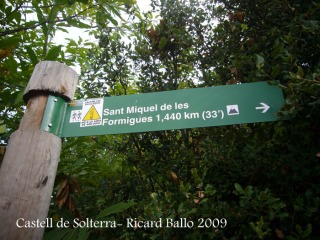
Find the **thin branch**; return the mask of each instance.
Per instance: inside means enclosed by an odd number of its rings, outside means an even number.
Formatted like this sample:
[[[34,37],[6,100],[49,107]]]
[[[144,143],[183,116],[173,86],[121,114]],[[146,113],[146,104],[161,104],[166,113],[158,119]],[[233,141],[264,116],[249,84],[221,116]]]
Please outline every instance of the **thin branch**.
[[[94,5],[94,6],[89,7],[82,11],[76,14],[71,16],[64,19],[59,19],[55,21],[49,21],[47,20],[40,23],[38,23],[32,26],[24,27],[19,28],[11,30],[0,32],[0,36],[5,36],[11,34],[17,33],[23,31],[37,28],[38,27],[43,25],[44,24],[52,23],[54,24],[60,22],[65,22],[71,19],[78,17],[82,14],[90,9],[91,9],[97,6],[98,5]]]

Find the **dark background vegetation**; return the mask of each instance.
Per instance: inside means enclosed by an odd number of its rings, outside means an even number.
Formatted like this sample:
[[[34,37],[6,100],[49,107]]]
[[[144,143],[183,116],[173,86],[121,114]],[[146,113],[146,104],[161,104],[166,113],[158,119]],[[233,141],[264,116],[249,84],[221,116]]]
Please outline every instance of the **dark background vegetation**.
[[[71,221],[75,218],[99,220],[114,220],[125,225],[125,219],[130,217],[141,220],[174,219],[184,218],[196,222],[201,218],[225,218],[228,222],[226,228],[184,229],[163,228],[131,229],[122,226],[115,229],[46,229],[45,239],[291,239],[319,239],[320,175],[320,108],[320,34],[320,1],[303,0],[218,0],[214,1],[152,0],[153,11],[141,14],[135,6],[135,1],[106,1],[72,0],[20,1],[0,1],[0,107],[1,159],[10,134],[18,127],[23,111],[22,93],[35,66],[40,60],[54,60],[81,67],[80,81],[77,98],[121,95],[262,81],[267,81],[282,88],[286,101],[280,113],[282,121],[193,129],[72,138],[65,138],[49,215],[56,222],[62,217]],[[98,43],[69,39],[64,46],[55,44],[52,39],[59,31],[67,31],[69,26],[86,29],[96,38]],[[36,16],[32,19],[26,16],[32,13]],[[151,17],[159,14],[157,20]]]

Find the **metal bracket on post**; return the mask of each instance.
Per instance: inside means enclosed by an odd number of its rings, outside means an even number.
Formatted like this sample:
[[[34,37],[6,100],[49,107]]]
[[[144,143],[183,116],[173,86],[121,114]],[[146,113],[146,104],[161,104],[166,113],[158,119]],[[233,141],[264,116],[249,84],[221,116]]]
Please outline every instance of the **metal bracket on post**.
[[[61,135],[62,125],[64,121],[65,114],[67,105],[67,102],[62,98],[58,96],[49,95],[45,111],[42,122],[41,129],[42,130],[53,134],[60,137]]]

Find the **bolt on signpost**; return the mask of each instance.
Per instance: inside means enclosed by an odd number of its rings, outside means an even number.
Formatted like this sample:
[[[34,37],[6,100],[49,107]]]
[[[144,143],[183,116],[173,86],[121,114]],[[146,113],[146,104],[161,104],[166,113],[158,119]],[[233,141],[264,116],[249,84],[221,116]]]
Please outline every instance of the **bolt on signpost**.
[[[0,171],[0,239],[8,240],[13,239],[42,239],[45,228],[42,226],[47,216],[53,188],[57,167],[59,161],[61,148],[61,138],[50,133],[41,130],[41,125],[48,99],[48,94],[53,94],[62,97],[67,100],[73,99],[77,84],[78,77],[75,71],[63,64],[56,62],[43,61],[39,63],[35,68],[24,94],[24,99],[27,103],[27,108],[18,128],[11,136],[3,162]],[[22,222],[31,222],[30,227],[21,227]]]
[[[44,227],[32,228],[18,227],[16,223],[20,219],[37,223],[45,222],[48,210],[57,167],[61,149],[61,137],[72,137],[167,130],[227,125],[274,121],[279,120],[277,114],[284,103],[283,93],[279,87],[270,85],[265,82],[170,91],[122,96],[89,99],[72,101],[76,87],[77,77],[76,73],[65,65],[54,62],[41,62],[36,67],[26,90],[24,97],[27,103],[27,109],[18,130],[12,134],[4,160],[0,170],[0,220],[2,224],[0,231],[0,239],[41,239],[44,231]]]

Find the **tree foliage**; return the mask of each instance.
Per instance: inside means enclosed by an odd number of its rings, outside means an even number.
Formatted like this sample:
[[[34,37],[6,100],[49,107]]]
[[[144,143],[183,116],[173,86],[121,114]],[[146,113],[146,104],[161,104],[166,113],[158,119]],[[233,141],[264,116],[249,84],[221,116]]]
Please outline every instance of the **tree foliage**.
[[[45,60],[60,61],[72,66],[80,66],[83,70],[88,64],[87,56],[90,49],[95,48],[96,44],[87,40],[85,41],[80,37],[78,41],[71,38],[65,39],[59,39],[60,34],[72,31],[71,26],[75,29],[85,30],[91,35],[99,34],[103,29],[112,28],[118,28],[124,20],[120,15],[132,10],[135,0],[125,0],[96,1],[86,0],[47,0],[43,1],[33,0],[26,1],[14,0],[6,0],[0,2],[0,68],[1,74],[0,79],[2,83],[0,90],[1,133],[7,133],[0,139],[6,142],[9,135],[16,127],[23,112],[22,104],[22,99],[23,91],[30,77],[35,65],[40,61]],[[56,44],[57,41],[62,44]]]
[[[320,4],[315,1],[288,0],[284,1],[220,0],[214,1],[152,0],[150,12],[142,13],[131,7],[133,2],[122,1],[130,13],[123,28],[129,40],[124,40],[118,26],[123,16],[119,14],[120,8],[113,9],[117,1],[106,1],[102,5],[92,2],[54,2],[69,7],[55,10],[64,21],[50,19],[51,10],[45,10],[50,3],[35,6],[30,3],[43,25],[4,35],[1,43],[9,42],[14,45],[1,45],[3,57],[0,63],[2,69],[8,68],[0,78],[6,84],[0,96],[2,118],[8,129],[4,136],[17,126],[17,120],[22,113],[21,104],[17,99],[36,62],[51,56],[58,60],[81,66],[81,81],[77,94],[79,98],[130,94],[263,81],[278,85],[284,90],[286,102],[280,113],[283,120],[277,122],[259,123],[203,128],[65,139],[49,216],[57,221],[61,217],[68,219],[105,219],[114,220],[125,225],[114,229],[108,228],[76,229],[47,229],[46,239],[69,239],[230,239],[316,239],[320,236],[319,227],[320,188],[319,184],[320,130],[319,121],[320,67],[319,32]],[[227,226],[197,228],[126,228],[126,218],[133,218],[137,220],[186,219],[198,224],[201,219],[227,219]],[[98,25],[91,30],[98,41],[97,45],[87,42],[70,40],[66,46],[56,46],[49,40],[45,51],[46,37],[52,37],[59,27],[65,28],[67,23],[79,28],[86,27],[89,23]],[[3,33],[26,27],[25,19],[18,23],[18,14],[9,14],[20,6],[11,2],[12,8],[1,6],[3,16],[11,16]],[[113,27],[106,27],[104,20],[108,19]],[[42,11],[43,21],[37,11]]]

